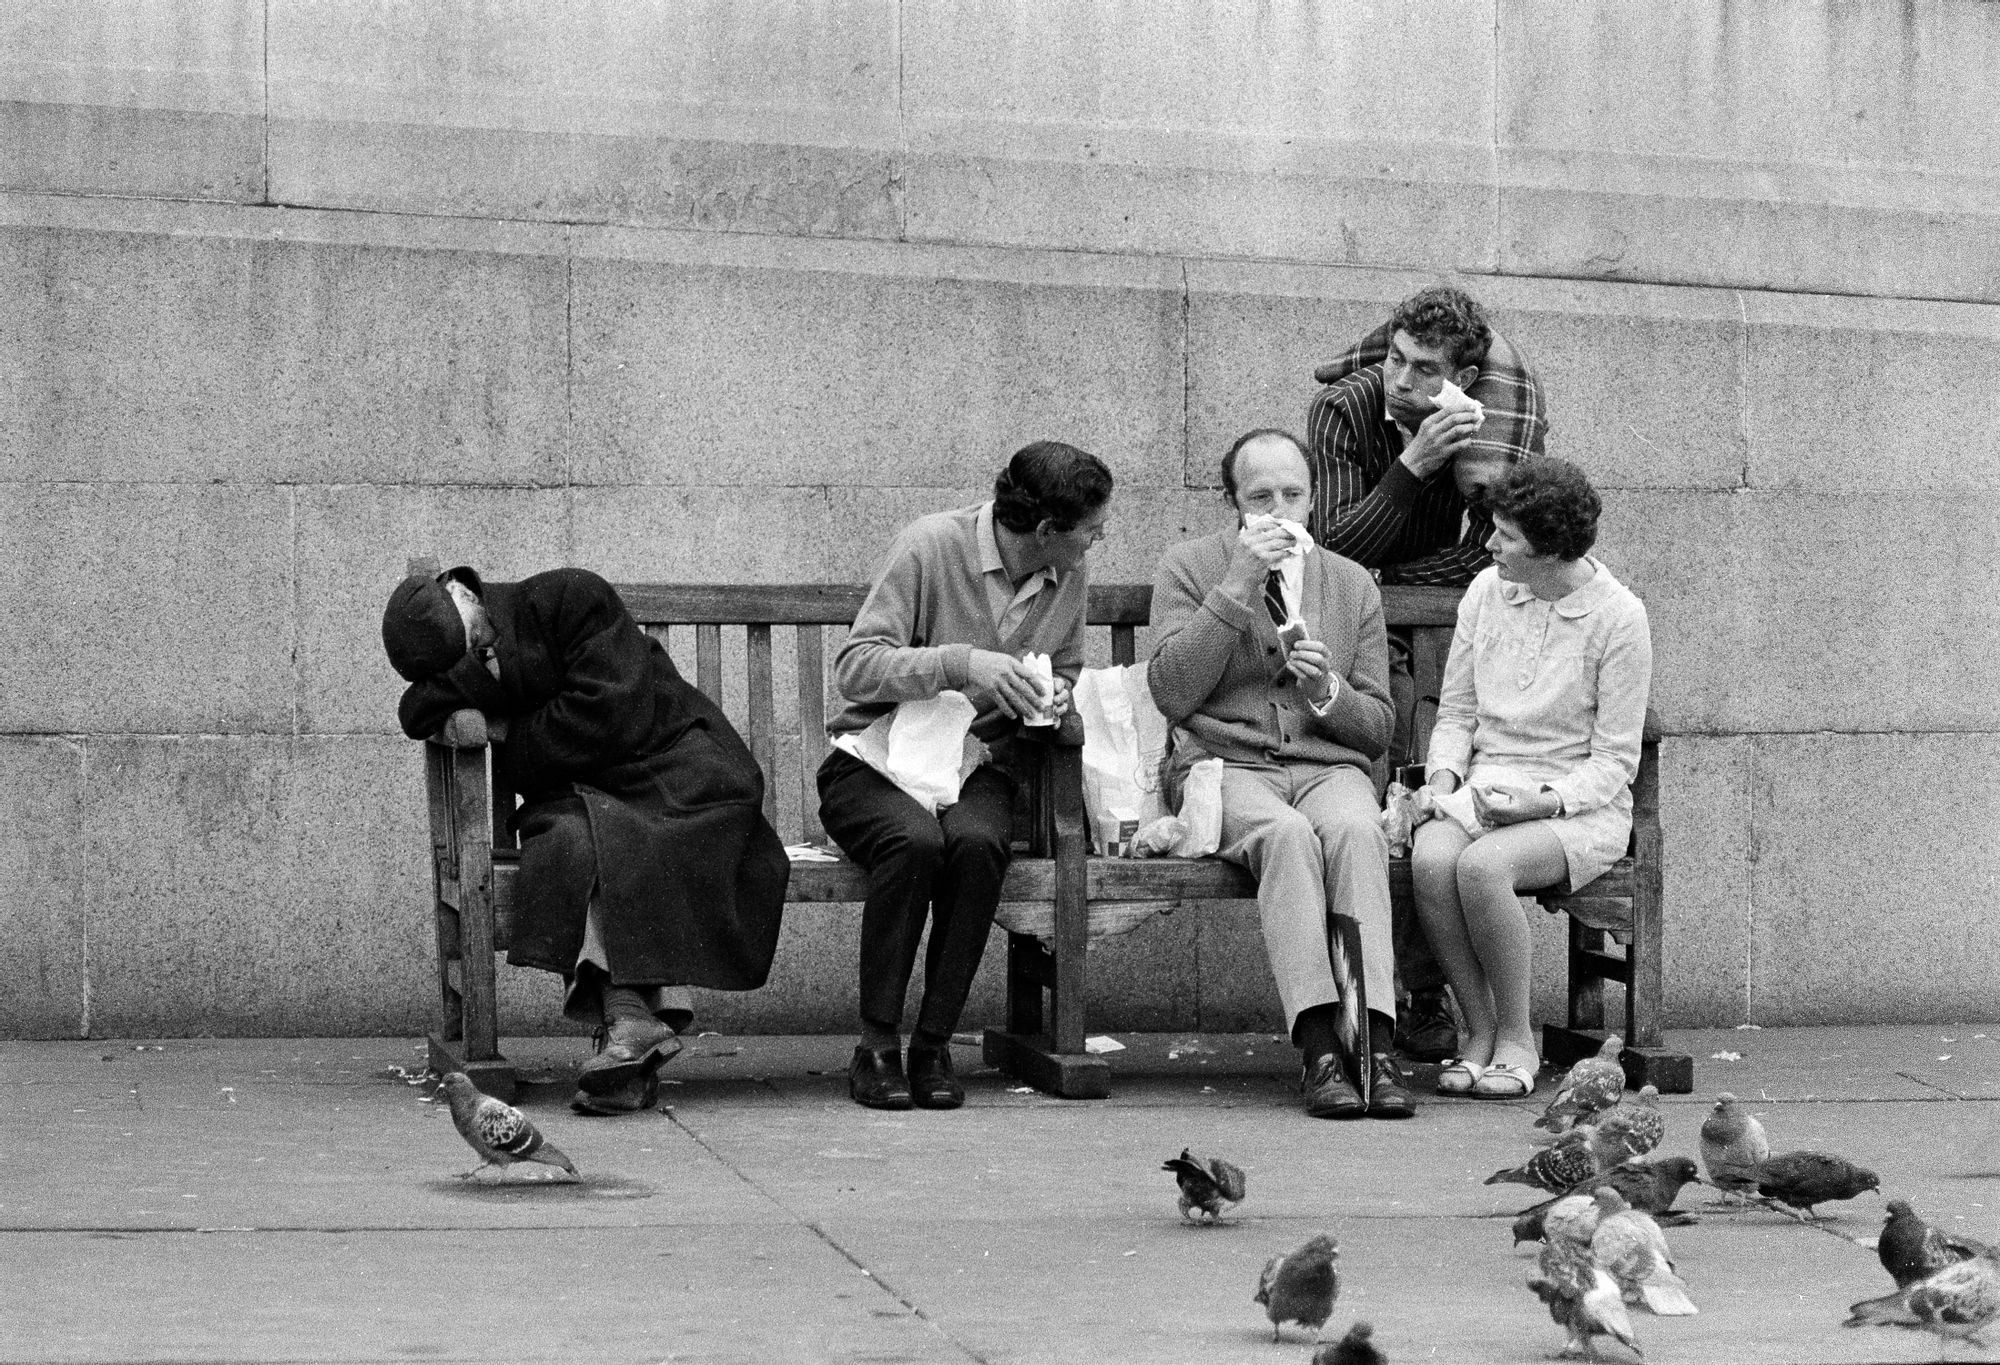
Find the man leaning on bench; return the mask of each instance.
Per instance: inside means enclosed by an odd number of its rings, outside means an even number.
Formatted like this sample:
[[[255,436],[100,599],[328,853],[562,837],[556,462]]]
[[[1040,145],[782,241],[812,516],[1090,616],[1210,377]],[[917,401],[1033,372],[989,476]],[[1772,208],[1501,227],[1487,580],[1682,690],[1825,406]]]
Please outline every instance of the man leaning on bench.
[[[1253,876],[1268,959],[1300,1063],[1305,1112],[1317,1118],[1409,1118],[1416,1106],[1395,1052],[1446,1062],[1438,1094],[1516,1100],[1532,1091],[1539,1060],[1527,1018],[1530,938],[1521,893],[1593,905],[1584,889],[1618,862],[1630,841],[1652,659],[1644,607],[1593,557],[1599,497],[1576,467],[1541,454],[1541,392],[1515,347],[1493,336],[1477,304],[1457,289],[1419,293],[1321,376],[1305,442],[1274,428],[1249,432],[1219,458],[1229,526],[1166,550],[1152,586],[1149,690],[1171,727],[1168,784],[1206,758],[1223,760],[1220,856]],[[687,683],[607,582],[578,568],[492,585],[464,568],[411,574],[393,593],[382,624],[389,660],[408,683],[399,718],[410,736],[464,749],[490,745],[500,799],[494,828],[520,838],[508,960],[563,976],[565,1014],[599,1029],[572,1103],[583,1114],[630,1114],[657,1102],[657,1073],[693,1020],[687,986],[752,990],[767,980],[788,879],[758,759],[708,695]],[[964,1102],[950,1044],[1008,883],[1022,790],[1078,770],[1053,758],[1083,740],[1069,697],[1082,666],[1090,552],[1113,518],[1112,471],[1078,447],[1041,440],[1009,459],[988,502],[922,517],[899,533],[838,654],[818,817],[864,880],[850,1096],[864,1107],[954,1109]],[[1386,627],[1381,583],[1467,584],[1439,686]],[[1438,706],[1416,812],[1413,915],[1392,916],[1391,852],[1377,792],[1387,763],[1419,758],[1423,702]],[[1053,848],[1057,904],[1077,905],[1079,854],[1058,813]],[[1636,992],[1657,940],[1630,937],[1622,978]],[[904,1000],[927,932],[923,992],[905,1049]],[[1603,961],[1601,928],[1572,929],[1572,961]],[[1415,1006],[1398,1037],[1398,967]],[[1080,978],[1080,937],[1055,954]]]

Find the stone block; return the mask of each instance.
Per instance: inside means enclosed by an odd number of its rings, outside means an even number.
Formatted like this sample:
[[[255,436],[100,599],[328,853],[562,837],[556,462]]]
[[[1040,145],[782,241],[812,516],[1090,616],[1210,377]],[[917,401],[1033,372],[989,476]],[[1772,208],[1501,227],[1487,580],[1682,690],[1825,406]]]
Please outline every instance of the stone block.
[[[0,574],[6,636],[14,642],[0,677],[0,731],[49,733],[290,731],[294,575],[291,562],[291,493],[281,488],[57,484],[9,484],[0,503],[0,523],[11,551]]]
[[[1508,0],[1501,8],[1496,59],[1501,251],[1509,271],[1975,300],[1990,297],[1994,270],[1992,187],[2000,168],[2000,144],[1975,95],[1998,30],[1983,6],[1821,10],[1802,16],[1710,3],[1631,16],[1614,7]]]
[[[301,489],[298,493],[296,570],[298,578],[296,659],[298,724],[303,733],[397,733],[396,708],[404,684],[388,665],[381,643],[381,614],[410,557],[429,556],[445,567],[469,563],[484,577],[505,582],[572,562],[568,493],[548,490],[367,485]]]
[[[787,905],[769,981],[764,988],[753,992],[696,991],[697,1028],[726,1034],[857,1033],[857,962],[861,911],[858,905]],[[1004,956],[1004,946],[989,944],[988,957]],[[911,994],[910,1018],[914,1017],[916,993]]]
[[[1127,934],[1094,943],[1088,957],[1089,999],[1085,1014],[1088,1033],[1173,1032],[1199,1028],[1201,909],[1189,906],[1186,910],[1152,917]],[[1004,1011],[995,1017],[996,1026],[1004,1024]]]
[[[0,977],[11,985],[0,997],[0,1038],[75,1038],[89,1033],[91,1004],[87,983],[91,946],[85,923],[79,874],[84,870],[80,849],[84,746],[74,740],[0,737],[0,831],[0,884],[5,884],[8,931],[0,940]]]
[[[83,790],[84,917],[89,940],[93,1032],[113,1036],[199,1034],[255,1036],[418,1033],[433,1022],[436,996],[422,773],[404,740],[376,736],[270,737],[165,736],[92,739]]]
[[[421,11],[387,3],[291,5],[271,15],[270,65],[272,192],[286,202],[460,216],[593,222],[806,235],[892,237],[898,227],[895,174],[898,97],[897,9],[883,0],[767,5],[730,0],[658,9],[597,0],[553,10],[513,9],[500,22],[483,4],[459,1]]]
[[[80,6],[55,0],[19,0],[0,11],[0,114],[8,129],[8,154],[0,164],[0,188],[66,194],[114,195],[255,202],[264,198],[263,61],[264,6],[250,0],[215,3],[118,1]]]
[[[2000,487],[2000,419],[1970,378],[2000,367],[2000,313],[1990,306],[1875,299],[1837,299],[1748,294],[1744,301],[1748,325],[1745,425],[1749,441],[1748,481],[1759,489],[1802,489],[1835,494],[1990,492]]]
[[[0,230],[0,287],[27,302],[0,325],[0,365],[20,377],[0,428],[0,478],[171,481],[554,483],[564,477],[566,274],[561,261],[526,257],[222,237],[63,231],[22,227]]]
[[[1198,977],[1195,1019],[1186,1026],[1210,1032],[1285,1032],[1285,1016],[1265,951],[1257,904],[1253,901],[1200,902],[1183,913],[1197,916]]]
[[[579,483],[956,485],[972,470],[996,469],[1018,447],[1042,436],[1067,440],[1102,456],[1131,482],[1178,483],[1182,418],[1182,323],[1177,274],[1164,268],[1106,269],[1089,262],[1038,272],[1036,261],[1009,256],[999,262],[1017,278],[982,269],[991,253],[842,251],[787,267],[779,249],[764,248],[764,259],[730,263],[579,260],[576,266],[574,391]]]
[[[1421,6],[1396,25],[1370,22],[1366,5],[1284,6],[1261,10],[1253,22],[1232,6],[1205,3],[1181,8],[1169,23],[1125,5],[1051,10],[1016,4],[909,11],[904,25],[905,118],[911,155],[903,173],[907,233],[911,238],[1163,253],[1271,256],[1292,260],[1433,263],[1474,267],[1492,257],[1486,81],[1465,79],[1465,72],[1491,70],[1492,6],[1449,1]]]
[[[1753,741],[1751,1010],[1763,1024],[1853,1024],[1990,1019],[2000,983],[1992,942],[1993,865],[2000,852],[1993,831],[2000,826],[1995,774],[2000,772],[2000,740],[1991,735],[1898,734],[1758,736]],[[1943,778],[1954,796],[1948,816],[1926,794],[1939,789]]]
[[[1665,845],[1664,929],[1665,1023],[1669,1028],[1726,1026],[1757,1021],[1751,1012],[1748,981],[1755,840],[1751,783],[1753,738],[1745,736],[1710,737],[1669,735],[1662,741],[1660,762],[1661,816]]]

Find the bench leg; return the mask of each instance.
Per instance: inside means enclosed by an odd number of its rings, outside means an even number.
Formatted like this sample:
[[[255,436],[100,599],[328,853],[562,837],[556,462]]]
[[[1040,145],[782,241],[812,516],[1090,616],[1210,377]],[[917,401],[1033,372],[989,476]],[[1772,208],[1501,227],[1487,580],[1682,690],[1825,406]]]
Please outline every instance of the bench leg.
[[[442,1038],[435,1032],[428,1037],[428,1067],[440,1076],[453,1071],[464,1072],[482,1092],[510,1103],[517,1098],[519,1087],[515,1069],[505,1058],[475,1059],[467,1056],[467,1050],[460,1040]]]
[[[1568,1027],[1573,1030],[1602,1030],[1604,1021],[1604,980],[1593,970],[1588,954],[1603,951],[1606,936],[1604,931],[1589,927],[1570,916],[1568,923],[1567,1002]]]

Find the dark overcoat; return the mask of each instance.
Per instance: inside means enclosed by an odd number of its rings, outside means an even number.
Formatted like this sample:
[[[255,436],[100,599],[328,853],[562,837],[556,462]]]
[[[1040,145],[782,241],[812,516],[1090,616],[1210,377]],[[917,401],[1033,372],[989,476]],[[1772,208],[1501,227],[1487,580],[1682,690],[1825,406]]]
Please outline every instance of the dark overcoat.
[[[434,736],[452,712],[469,706],[506,721],[507,737],[492,748],[499,779],[523,798],[512,822],[522,839],[518,905],[508,959],[518,965],[568,973],[576,962],[594,889],[608,962],[621,985],[692,985],[743,991],[764,985],[772,959],[789,871],[787,856],[762,812],[764,775],[719,707],[681,677],[661,645],[643,632],[609,583],[587,570],[565,568],[483,588],[483,599],[496,631],[497,679],[475,664],[411,685],[401,701],[400,720],[413,739]]]

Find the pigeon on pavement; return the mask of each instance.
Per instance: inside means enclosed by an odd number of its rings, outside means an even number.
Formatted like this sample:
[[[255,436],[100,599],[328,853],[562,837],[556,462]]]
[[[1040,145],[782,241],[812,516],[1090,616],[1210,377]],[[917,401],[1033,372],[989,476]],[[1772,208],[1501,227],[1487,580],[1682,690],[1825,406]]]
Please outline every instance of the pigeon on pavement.
[[[1586,1122],[1584,1128],[1604,1169],[1626,1160],[1647,1155],[1658,1146],[1664,1135],[1664,1116],[1659,1106],[1659,1090],[1648,1083],[1635,1096],[1623,1099]]]
[[[1592,1195],[1576,1194],[1562,1196],[1548,1208],[1544,1221],[1544,1229],[1548,1239],[1564,1239],[1588,1247],[1595,1232],[1602,1210]]]
[[[1607,1186],[1617,1191],[1631,1206],[1656,1217],[1669,1213],[1683,1186],[1697,1178],[1695,1161],[1686,1157],[1669,1157],[1662,1159],[1628,1162],[1572,1187],[1564,1195],[1589,1195],[1599,1186]],[[1542,1239],[1544,1232],[1542,1221],[1557,1199],[1550,1199],[1523,1211],[1515,1225],[1516,1241]]]
[[[451,1072],[442,1079],[453,1123],[459,1133],[482,1159],[480,1165],[458,1177],[469,1180],[491,1165],[506,1167],[519,1162],[539,1163],[563,1169],[573,1178],[581,1179],[576,1167],[568,1156],[546,1140],[532,1122],[516,1108],[481,1092],[463,1072]]]
[[[1331,1314],[1339,1290],[1339,1276],[1333,1264],[1339,1253],[1334,1239],[1320,1233],[1289,1255],[1273,1256],[1263,1269],[1253,1301],[1264,1304],[1273,1327],[1273,1341],[1279,1340],[1281,1323],[1296,1322],[1316,1333]]]
[[[1990,1250],[1971,1259],[1954,1263],[1896,1293],[1853,1305],[1843,1326],[1891,1325],[1934,1332],[1943,1340],[1954,1338],[1972,1339],[2000,1313],[2000,1252]]]
[[[1710,1182],[1720,1189],[1746,1198],[1755,1188],[1758,1169],[1769,1156],[1769,1141],[1761,1122],[1745,1111],[1733,1093],[1718,1093],[1716,1104],[1700,1128],[1701,1158]]]
[[[1898,1199],[1888,1202],[1884,1229],[1877,1243],[1878,1258],[1901,1290],[1949,1266],[1989,1251],[1985,1244],[1926,1223],[1906,1200]]]
[[[1650,1216],[1629,1206],[1614,1190],[1601,1186],[1593,1196],[1601,1214],[1590,1243],[1594,1259],[1617,1283],[1626,1302],[1641,1303],[1657,1315],[1692,1315],[1699,1311],[1687,1293],[1686,1283],[1677,1275],[1663,1232]]]
[[[1606,1037],[1596,1055],[1578,1061],[1557,1085],[1555,1095],[1533,1126],[1559,1133],[1620,1101],[1624,1089],[1624,1073],[1618,1059],[1623,1043],[1623,1036],[1613,1033]]]
[[[1322,1344],[1312,1357],[1312,1365],[1387,1365],[1387,1355],[1371,1341],[1373,1330],[1371,1323],[1359,1321],[1352,1325],[1346,1335],[1336,1342]]]
[[[1168,1160],[1161,1169],[1175,1173],[1180,1192],[1178,1206],[1184,1220],[1202,1221],[1196,1210],[1212,1221],[1219,1219],[1225,1205],[1242,1202],[1247,1192],[1244,1171],[1221,1158],[1212,1158],[1206,1168],[1185,1148],[1179,1156]]]
[[[1850,1199],[1866,1191],[1879,1191],[1879,1180],[1874,1172],[1837,1157],[1809,1151],[1796,1151],[1767,1159],[1757,1171],[1757,1193],[1790,1208],[1803,1222],[1815,1218],[1814,1208],[1818,1203]]]
[[[1519,1167],[1499,1169],[1485,1180],[1484,1184],[1517,1183],[1554,1192],[1562,1192],[1607,1168],[1599,1161],[1588,1130],[1576,1129],[1563,1134],[1553,1143],[1537,1150]]]
[[[1596,1359],[1595,1337],[1608,1334],[1637,1354],[1642,1354],[1616,1281],[1596,1263],[1589,1248],[1560,1237],[1551,1239],[1540,1252],[1538,1273],[1527,1281],[1528,1286],[1548,1308],[1552,1319],[1570,1333],[1564,1355],[1580,1353]]]

